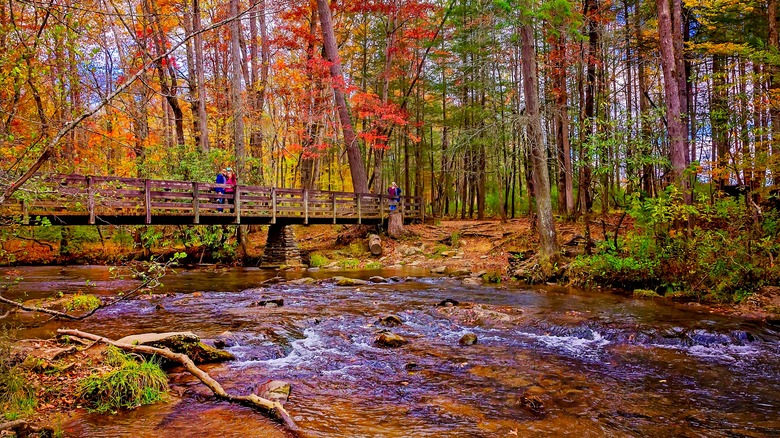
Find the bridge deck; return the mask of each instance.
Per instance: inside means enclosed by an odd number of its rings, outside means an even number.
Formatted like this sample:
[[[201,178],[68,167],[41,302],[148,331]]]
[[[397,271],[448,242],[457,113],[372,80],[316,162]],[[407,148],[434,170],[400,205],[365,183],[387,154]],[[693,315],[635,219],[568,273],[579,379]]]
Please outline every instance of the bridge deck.
[[[15,203],[7,203],[0,208],[0,215],[21,217],[26,224],[35,224],[45,220],[54,225],[86,225],[157,224],[161,225],[220,224],[343,224],[349,223],[376,224],[385,220],[394,209],[402,211],[406,222],[423,219],[422,203],[419,197],[402,196],[397,198],[381,195],[237,185],[234,193],[220,193],[231,188],[222,184],[96,176],[62,175],[48,179],[44,190],[36,198]]]

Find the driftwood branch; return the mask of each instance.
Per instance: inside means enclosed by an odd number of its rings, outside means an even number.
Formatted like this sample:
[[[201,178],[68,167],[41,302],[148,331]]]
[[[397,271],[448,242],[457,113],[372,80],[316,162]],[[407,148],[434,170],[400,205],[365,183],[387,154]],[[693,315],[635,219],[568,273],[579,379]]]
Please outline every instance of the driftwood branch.
[[[228,393],[220,384],[204,371],[197,367],[191,359],[185,354],[175,353],[170,350],[143,345],[136,345],[118,342],[98,335],[71,329],[57,329],[58,334],[88,339],[112,345],[123,350],[141,354],[156,355],[180,364],[189,372],[209,388],[220,399],[248,406],[256,409],[273,419],[283,424],[300,437],[301,431],[289,414],[279,402],[269,400],[254,394],[243,396],[235,396]]]

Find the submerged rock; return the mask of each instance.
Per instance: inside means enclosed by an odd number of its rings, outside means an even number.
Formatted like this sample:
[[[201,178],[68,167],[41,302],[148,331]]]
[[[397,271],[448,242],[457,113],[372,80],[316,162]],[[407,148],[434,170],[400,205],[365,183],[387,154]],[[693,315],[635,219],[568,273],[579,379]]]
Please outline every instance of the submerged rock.
[[[338,276],[333,278],[337,286],[355,286],[371,284],[371,282],[364,280],[345,277]]]
[[[456,306],[460,303],[459,302],[453,299],[451,299],[447,298],[447,299],[441,301],[438,305],[440,307],[449,307]]]
[[[398,326],[402,325],[403,323],[402,319],[399,316],[395,315],[387,315],[387,316],[380,318],[379,323],[382,325],[387,327]]]
[[[258,386],[256,391],[258,395],[269,400],[285,403],[288,399],[291,392],[291,386],[288,382],[277,380],[270,380]]]
[[[280,298],[279,299],[275,299],[261,300],[250,303],[249,307],[282,307],[284,304],[284,300]]]
[[[287,284],[300,285],[307,285],[314,284],[317,282],[314,278],[310,277],[302,277],[302,278],[291,280],[287,282]]]
[[[385,331],[381,333],[376,337],[374,342],[378,345],[383,347],[396,348],[404,345],[409,342],[403,337],[397,334],[390,332]]]
[[[478,339],[477,335],[473,333],[466,333],[458,341],[459,345],[463,346],[467,346],[476,344]]]
[[[148,333],[128,336],[118,340],[118,342],[136,345],[145,345],[160,348],[167,348],[173,352],[185,354],[191,358],[197,364],[204,363],[219,362],[233,360],[234,356],[230,353],[216,348],[203,343],[198,336],[191,332],[168,332],[164,333]]]
[[[644,299],[661,298],[663,297],[656,292],[652,290],[640,289],[635,289],[633,292],[633,297],[635,298]]]

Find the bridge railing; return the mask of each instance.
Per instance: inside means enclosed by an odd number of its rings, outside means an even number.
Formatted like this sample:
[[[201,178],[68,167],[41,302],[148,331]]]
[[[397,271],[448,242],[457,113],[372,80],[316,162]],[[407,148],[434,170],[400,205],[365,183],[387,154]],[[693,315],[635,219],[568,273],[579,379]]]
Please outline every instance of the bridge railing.
[[[301,223],[349,220],[358,223],[385,219],[395,209],[402,211],[407,218],[423,218],[423,206],[420,198],[407,196],[391,197],[384,195],[239,185],[234,188],[225,184],[115,177],[111,176],[56,175],[48,178],[38,197],[15,206],[3,206],[4,210],[29,217],[39,216],[84,217],[89,224],[94,224],[111,217],[121,216],[138,218],[138,223],[152,224],[155,216],[188,216],[195,225],[205,216],[232,216],[234,223],[241,223],[242,218],[267,218],[269,223],[276,223],[276,219],[293,220]]]

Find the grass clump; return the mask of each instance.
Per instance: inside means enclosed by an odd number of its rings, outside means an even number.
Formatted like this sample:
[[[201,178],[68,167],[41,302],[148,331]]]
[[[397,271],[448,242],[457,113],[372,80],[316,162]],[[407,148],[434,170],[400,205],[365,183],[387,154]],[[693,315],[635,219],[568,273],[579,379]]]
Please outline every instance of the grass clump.
[[[25,373],[20,370],[18,365],[14,363],[14,359],[12,355],[10,338],[6,332],[0,333],[0,413],[0,422],[16,420],[26,416],[32,415],[37,404],[37,400],[34,389],[24,378]]]
[[[365,264],[364,269],[371,270],[377,270],[382,268],[382,264],[379,262],[373,261]]]
[[[501,283],[503,276],[501,272],[494,270],[490,270],[482,276],[483,280],[489,283]]]
[[[98,308],[101,304],[100,299],[94,295],[77,293],[68,300],[63,303],[64,309],[68,311],[90,311]]]
[[[329,262],[328,258],[323,255],[318,253],[313,253],[315,254],[311,254],[309,264],[310,267],[317,268],[322,267],[328,264]]]
[[[102,413],[113,412],[123,408],[130,409],[141,405],[152,404],[164,400],[168,389],[167,376],[160,366],[158,361],[153,358],[149,360],[142,359],[138,360],[132,356],[125,354],[115,347],[109,346],[107,352],[107,363],[114,369],[104,373],[95,373],[82,380],[79,386],[79,395],[85,402],[91,411]]]
[[[351,258],[347,258],[349,259],[344,259],[338,262],[339,266],[345,269],[356,269],[360,266],[360,261],[357,259]]]

